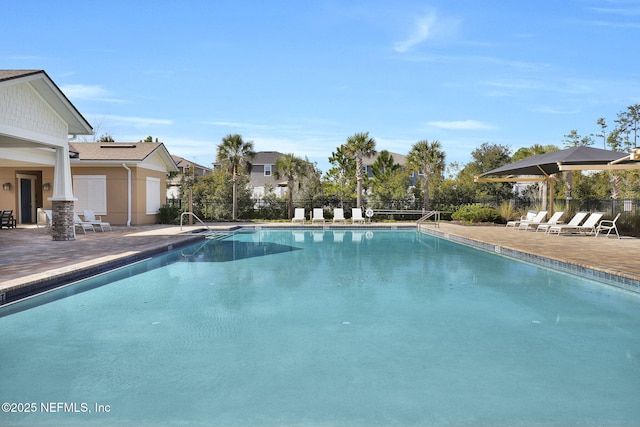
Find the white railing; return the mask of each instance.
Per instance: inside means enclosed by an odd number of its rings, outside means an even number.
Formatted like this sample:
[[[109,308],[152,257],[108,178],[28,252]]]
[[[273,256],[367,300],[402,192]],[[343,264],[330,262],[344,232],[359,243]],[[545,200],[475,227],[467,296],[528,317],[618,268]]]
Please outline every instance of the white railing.
[[[183,224],[183,219],[184,215],[189,215],[196,219],[199,222],[209,230],[209,227],[199,218],[192,212],[183,212],[180,217],[180,230],[182,230]]]
[[[434,223],[436,227],[439,227],[440,216],[441,212],[439,211],[427,211],[416,223],[416,229],[419,230],[421,225],[427,221],[429,219],[433,217]]]

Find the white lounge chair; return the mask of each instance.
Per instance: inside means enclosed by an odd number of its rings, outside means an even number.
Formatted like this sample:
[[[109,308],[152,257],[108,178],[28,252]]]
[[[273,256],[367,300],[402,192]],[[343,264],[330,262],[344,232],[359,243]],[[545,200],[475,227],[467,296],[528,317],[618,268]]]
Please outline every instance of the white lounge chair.
[[[364,217],[363,217],[361,208],[352,208],[352,215],[351,219],[353,224],[354,223],[359,222],[364,223],[365,221]]]
[[[619,240],[620,236],[617,229],[616,222],[621,215],[619,212],[613,220],[601,220],[596,228],[596,232],[595,237],[596,237],[602,232],[606,231],[606,236],[608,237],[611,231],[614,230],[616,235]]]
[[[334,243],[342,243],[344,239],[344,236],[346,232],[341,230],[342,231],[333,231],[333,239]]]
[[[546,233],[550,234],[555,233],[559,235],[564,232],[568,233],[579,232],[591,233],[591,232],[595,233],[595,227],[603,215],[603,212],[595,212],[590,215],[586,212],[578,212],[568,224],[558,224],[550,226]],[[588,215],[590,216],[581,225],[582,220]]]
[[[596,234],[596,228],[601,219],[604,215],[604,212],[594,212],[587,218],[583,224],[577,227],[577,231],[581,233],[590,234]]]
[[[294,216],[292,219],[292,223],[299,221],[303,223],[304,224],[306,219],[305,216],[305,209],[303,208],[295,208]]]
[[[547,210],[540,210],[535,216],[532,220],[522,220],[519,225],[517,229],[520,230],[525,230],[529,229],[529,225],[534,223],[536,227],[539,224],[544,222],[544,218],[545,218],[548,212]]]
[[[559,233],[563,231],[563,226],[567,230],[580,225],[584,219],[588,214],[588,212],[577,212],[574,216],[568,223],[564,224],[558,224],[547,227],[545,234],[546,233],[555,233],[555,232]]]
[[[535,223],[529,223],[528,225],[531,230],[535,227],[535,232],[542,230],[546,232],[547,228],[553,225],[557,224],[564,213],[564,211],[556,211],[550,218],[547,222],[545,222],[537,224],[537,228]]]
[[[313,208],[313,212],[312,223],[317,222],[315,221],[320,221],[324,223],[325,221],[323,210],[322,208]]]
[[[106,231],[105,230],[105,227],[109,229],[111,231],[112,229],[110,223],[101,220],[101,217],[95,215],[94,211],[85,209],[83,217],[84,217],[84,221],[89,222],[93,225],[95,226],[99,226],[102,232]]]
[[[333,221],[334,223],[338,221],[345,222],[346,222],[346,220],[344,216],[344,212],[343,208],[334,208],[334,212]]]
[[[38,208],[37,213],[37,221],[36,225],[38,229],[39,228],[44,225],[47,229],[51,228],[52,222],[52,210],[49,210]]]
[[[538,211],[534,210],[529,210],[526,215],[527,216],[522,216],[519,218],[520,219],[507,221],[506,226],[507,227],[513,227],[514,229],[519,226],[522,221],[532,221],[535,217]]]
[[[77,228],[81,228],[84,234],[86,234],[86,230],[90,230],[94,232],[95,232],[95,229],[92,223],[87,221],[83,221],[76,212],[75,214],[74,212],[74,226]]]

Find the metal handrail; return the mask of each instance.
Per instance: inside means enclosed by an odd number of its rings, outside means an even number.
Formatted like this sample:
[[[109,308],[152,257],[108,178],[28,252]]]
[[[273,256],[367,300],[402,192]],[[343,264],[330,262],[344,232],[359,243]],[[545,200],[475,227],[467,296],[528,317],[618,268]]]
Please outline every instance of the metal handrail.
[[[400,209],[374,209],[374,213],[376,214],[385,215],[392,215],[397,214],[395,215],[405,214],[410,215],[421,214],[425,211],[423,210],[422,210]]]
[[[429,211],[419,219],[416,223],[416,230],[419,230],[421,224],[425,222],[428,218],[434,217],[434,222],[436,227],[439,227],[440,215],[440,211]]]
[[[193,217],[209,230],[210,229],[208,225],[203,222],[199,217],[192,212],[182,212],[180,218],[180,229],[182,232],[183,222],[183,216],[186,215],[190,215]]]

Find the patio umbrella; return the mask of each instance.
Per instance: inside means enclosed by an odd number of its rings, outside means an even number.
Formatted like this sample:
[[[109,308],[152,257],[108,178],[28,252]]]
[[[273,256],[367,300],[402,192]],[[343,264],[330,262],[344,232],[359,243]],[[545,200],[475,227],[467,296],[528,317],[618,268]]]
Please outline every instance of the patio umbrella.
[[[492,170],[475,177],[475,182],[525,182],[544,181],[550,186],[548,211],[553,212],[554,180],[551,175],[561,172],[561,166],[568,165],[579,165],[588,168],[599,165],[604,166],[611,162],[629,156],[625,153],[606,150],[584,146],[580,146],[567,149],[529,157],[524,159]]]
[[[627,156],[627,153],[606,150],[584,146],[580,146],[567,149],[529,157],[524,159],[489,171],[482,174],[477,177],[479,179],[483,177],[500,175],[521,176],[542,176],[547,177],[556,173],[560,172],[560,165],[604,165]]]

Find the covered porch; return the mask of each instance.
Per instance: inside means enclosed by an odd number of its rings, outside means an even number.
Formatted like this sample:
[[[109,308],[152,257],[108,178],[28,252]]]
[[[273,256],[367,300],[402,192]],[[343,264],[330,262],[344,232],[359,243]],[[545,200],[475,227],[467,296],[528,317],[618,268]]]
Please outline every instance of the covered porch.
[[[43,70],[0,70],[0,209],[12,210],[18,224],[32,224],[37,222],[36,213],[38,208],[49,208],[54,212],[51,230],[53,240],[74,240],[73,208],[75,199],[73,195],[68,141],[71,136],[92,134],[93,129]]]

